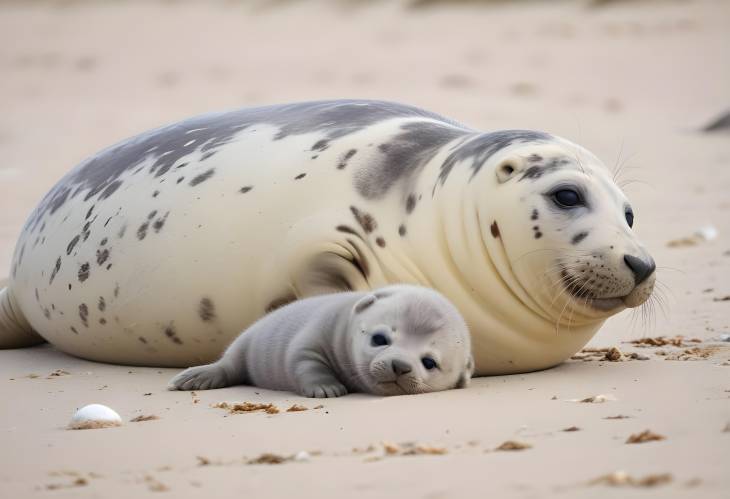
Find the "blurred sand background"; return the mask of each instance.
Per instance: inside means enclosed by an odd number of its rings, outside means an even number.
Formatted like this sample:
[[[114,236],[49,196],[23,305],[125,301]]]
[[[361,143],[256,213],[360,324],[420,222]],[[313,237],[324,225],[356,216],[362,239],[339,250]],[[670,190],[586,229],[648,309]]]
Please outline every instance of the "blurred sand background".
[[[243,386],[191,395],[163,390],[174,370],[110,366],[74,359],[47,347],[0,352],[0,497],[424,497],[727,497],[730,492],[730,352],[721,335],[730,333],[730,132],[700,133],[700,128],[730,109],[730,3],[722,0],[501,2],[311,1],[0,1],[0,276],[7,276],[16,238],[25,219],[42,195],[72,166],[95,151],[140,131],[202,112],[298,100],[355,97],[397,100],[427,108],[481,129],[536,128],[564,136],[590,148],[610,166],[624,164],[623,180],[636,212],[636,230],[656,258],[664,311],[625,313],[609,321],[590,347],[617,347],[625,354],[619,362],[600,360],[605,353],[586,353],[556,368],[541,373],[476,379],[468,390],[383,399],[360,395],[320,402]],[[109,404],[126,419],[153,413],[161,419],[101,430],[69,431],[63,429],[76,408],[94,402]],[[210,403],[243,400],[275,404],[283,410],[297,402],[309,411],[230,415]],[[266,452],[287,456],[310,451],[307,461],[276,464],[246,464]],[[429,444],[416,455],[389,454],[381,442]],[[645,347],[627,342],[661,335],[686,337],[676,345]],[[666,439],[627,445],[630,435],[649,429]],[[532,445],[521,451],[494,451],[508,439]],[[709,242],[691,235],[702,227],[713,226],[719,235]],[[600,394],[612,396],[606,403],[571,402]],[[623,470],[604,482],[591,484],[594,479]],[[631,360],[632,351],[649,360]]]

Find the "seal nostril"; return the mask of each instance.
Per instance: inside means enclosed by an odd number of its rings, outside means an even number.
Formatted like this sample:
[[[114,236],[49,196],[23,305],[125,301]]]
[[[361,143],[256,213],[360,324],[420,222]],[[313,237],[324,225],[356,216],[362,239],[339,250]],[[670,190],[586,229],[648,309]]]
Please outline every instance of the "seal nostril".
[[[400,376],[408,373],[412,371],[412,366],[407,362],[398,359],[394,359],[391,364],[392,369],[396,376]]]
[[[654,271],[656,267],[654,261],[650,257],[648,261],[645,261],[637,257],[630,255],[624,255],[624,261],[634,275],[635,283],[637,286],[647,279]]]

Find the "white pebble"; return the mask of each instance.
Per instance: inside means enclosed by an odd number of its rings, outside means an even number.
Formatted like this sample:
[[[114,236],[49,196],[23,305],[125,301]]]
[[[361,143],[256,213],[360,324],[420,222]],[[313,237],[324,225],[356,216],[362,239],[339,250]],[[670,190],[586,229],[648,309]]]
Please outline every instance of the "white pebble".
[[[306,451],[299,451],[294,457],[294,461],[302,462],[309,461],[311,457],[311,455]]]
[[[112,409],[104,405],[98,404],[91,404],[83,407],[74,414],[69,425],[69,429],[92,429],[119,426],[122,424],[122,420],[118,413]]]
[[[713,226],[709,225],[698,228],[695,234],[706,241],[712,241],[718,237],[718,230]]]

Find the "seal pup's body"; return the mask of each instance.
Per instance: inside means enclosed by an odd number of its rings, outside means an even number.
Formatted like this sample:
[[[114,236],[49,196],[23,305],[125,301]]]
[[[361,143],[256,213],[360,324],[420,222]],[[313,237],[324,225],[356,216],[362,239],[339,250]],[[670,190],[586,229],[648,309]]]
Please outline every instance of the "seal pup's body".
[[[397,285],[380,289],[374,293],[346,292],[319,296],[296,301],[265,316],[240,335],[217,362],[188,369],[175,377],[169,385],[172,390],[204,390],[240,384],[253,385],[270,389],[294,391],[308,397],[338,397],[350,392],[366,392],[382,395],[390,395],[429,392],[466,386],[473,370],[467,326],[454,306],[437,292],[417,286]]]

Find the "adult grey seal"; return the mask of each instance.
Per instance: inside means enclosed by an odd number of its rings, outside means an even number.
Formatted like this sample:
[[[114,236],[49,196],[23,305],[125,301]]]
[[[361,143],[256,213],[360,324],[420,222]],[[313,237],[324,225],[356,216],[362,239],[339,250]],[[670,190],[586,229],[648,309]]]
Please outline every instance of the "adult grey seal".
[[[522,372],[554,366],[582,348],[610,315],[643,303],[653,291],[654,263],[631,229],[634,212],[602,163],[583,147],[544,132],[525,130],[480,132],[433,113],[405,105],[379,101],[347,100],[278,105],[205,115],[144,133],[104,150],[70,171],[42,200],[23,227],[12,262],[10,284],[0,292],[0,346],[10,348],[47,340],[67,353],[98,361],[153,366],[190,366],[214,361],[240,332],[272,309],[299,298],[345,290],[365,291],[394,283],[420,284],[438,290],[457,306],[470,328],[477,375]]]
[[[228,348],[217,362],[187,369],[171,380],[170,390],[201,390],[244,384],[279,390],[294,391],[304,396],[321,398],[342,396],[349,392],[365,392],[381,395],[414,394],[466,387],[473,372],[469,333],[465,322],[453,305],[440,294],[427,288],[405,285],[396,285],[369,292],[344,292],[312,297],[296,301],[268,314],[242,333]]]

